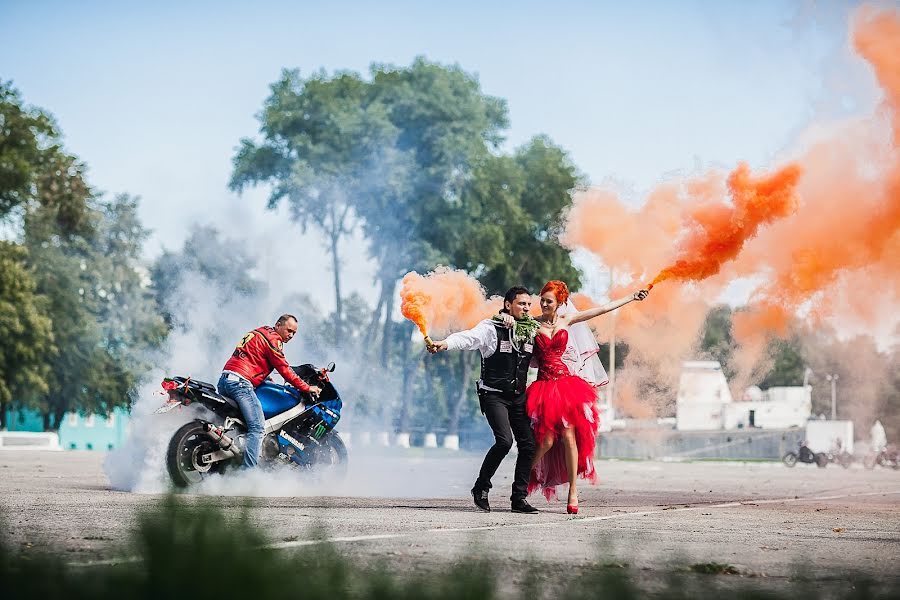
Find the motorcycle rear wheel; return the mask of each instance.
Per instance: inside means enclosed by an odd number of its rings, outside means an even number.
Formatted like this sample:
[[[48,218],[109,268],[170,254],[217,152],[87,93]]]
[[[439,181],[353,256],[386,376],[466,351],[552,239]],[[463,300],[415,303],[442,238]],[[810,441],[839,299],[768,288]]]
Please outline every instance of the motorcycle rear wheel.
[[[201,455],[218,450],[218,445],[206,435],[205,426],[202,421],[194,420],[184,425],[176,431],[170,441],[167,453],[167,469],[174,485],[179,488],[185,488],[198,483],[211,474],[225,474],[227,460],[214,463],[204,463]]]
[[[782,460],[785,466],[792,468],[796,465],[798,458],[796,454],[792,452],[788,452],[783,456]]]

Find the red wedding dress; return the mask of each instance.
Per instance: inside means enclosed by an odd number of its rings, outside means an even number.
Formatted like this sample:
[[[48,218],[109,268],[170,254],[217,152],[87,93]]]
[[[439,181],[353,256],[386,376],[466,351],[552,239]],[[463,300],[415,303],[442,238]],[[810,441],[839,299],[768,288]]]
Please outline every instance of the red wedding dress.
[[[577,472],[580,477],[596,484],[596,474],[593,460],[599,421],[595,388],[582,378],[571,374],[561,358],[566,349],[568,341],[568,331],[564,329],[556,332],[552,338],[540,333],[536,335],[534,355],[539,362],[538,378],[527,389],[527,412],[531,419],[537,445],[551,435],[556,441],[531,472],[528,494],[540,488],[548,500],[557,498],[555,486],[569,481],[565,458],[565,450],[560,435],[565,427],[574,428],[578,454]]]

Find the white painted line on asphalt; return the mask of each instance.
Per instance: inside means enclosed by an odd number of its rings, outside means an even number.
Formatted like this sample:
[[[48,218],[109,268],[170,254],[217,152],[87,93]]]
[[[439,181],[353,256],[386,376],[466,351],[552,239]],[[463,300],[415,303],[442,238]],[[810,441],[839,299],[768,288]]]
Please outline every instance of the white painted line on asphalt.
[[[900,494],[900,489],[890,491],[867,492],[822,496],[781,498],[737,501],[708,505],[699,505],[619,513],[590,517],[575,517],[562,520],[533,523],[518,523],[456,528],[436,528],[394,533],[336,537],[306,540],[286,541],[263,546],[270,549],[286,549],[310,546],[325,543],[346,543],[405,538],[423,534],[442,533],[461,533],[510,529],[516,529],[590,523],[630,517],[635,517],[667,513],[684,512],[738,507],[759,504],[770,504],[832,500],[857,497]],[[120,559],[104,560],[79,563],[68,563],[69,567],[82,567],[105,566],[138,562],[138,557],[127,557]],[[527,514],[522,518],[530,518]]]
[[[666,513],[685,512],[746,506],[756,504],[769,504],[831,500],[867,496],[900,494],[900,490],[871,492],[809,497],[797,497],[739,501],[708,505],[702,505],[629,512],[590,517],[576,517],[558,521],[544,521],[536,523],[519,523],[457,528],[435,528],[388,534],[379,534],[345,537],[324,538],[317,540],[296,540],[267,545],[266,548],[283,549],[313,545],[323,543],[333,543],[396,539],[434,533],[460,533],[512,529],[518,529],[598,522],[628,517],[634,517]]]

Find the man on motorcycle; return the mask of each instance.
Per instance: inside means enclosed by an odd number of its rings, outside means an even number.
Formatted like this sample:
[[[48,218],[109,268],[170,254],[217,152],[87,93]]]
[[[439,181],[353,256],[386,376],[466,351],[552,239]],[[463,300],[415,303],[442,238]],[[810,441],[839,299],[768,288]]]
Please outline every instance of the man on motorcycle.
[[[250,469],[257,465],[265,430],[265,418],[261,404],[254,390],[263,383],[274,369],[289,383],[303,392],[318,395],[322,390],[317,386],[311,386],[298,377],[291,368],[283,353],[283,344],[293,338],[298,328],[298,319],[289,313],[278,317],[274,327],[262,326],[246,334],[237,345],[231,357],[226,363],[217,385],[219,392],[235,400],[246,420],[247,434],[243,466]]]

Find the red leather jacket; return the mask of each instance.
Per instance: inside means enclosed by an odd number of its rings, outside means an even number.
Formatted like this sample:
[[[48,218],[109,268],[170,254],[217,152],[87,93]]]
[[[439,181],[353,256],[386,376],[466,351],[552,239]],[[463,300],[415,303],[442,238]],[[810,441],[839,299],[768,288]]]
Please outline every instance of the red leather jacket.
[[[237,373],[249,380],[255,388],[263,383],[273,369],[277,370],[287,382],[302,391],[308,391],[310,386],[298,377],[291,368],[283,353],[283,341],[273,327],[265,326],[256,329],[245,335],[238,344],[231,357],[226,363],[223,370]]]

